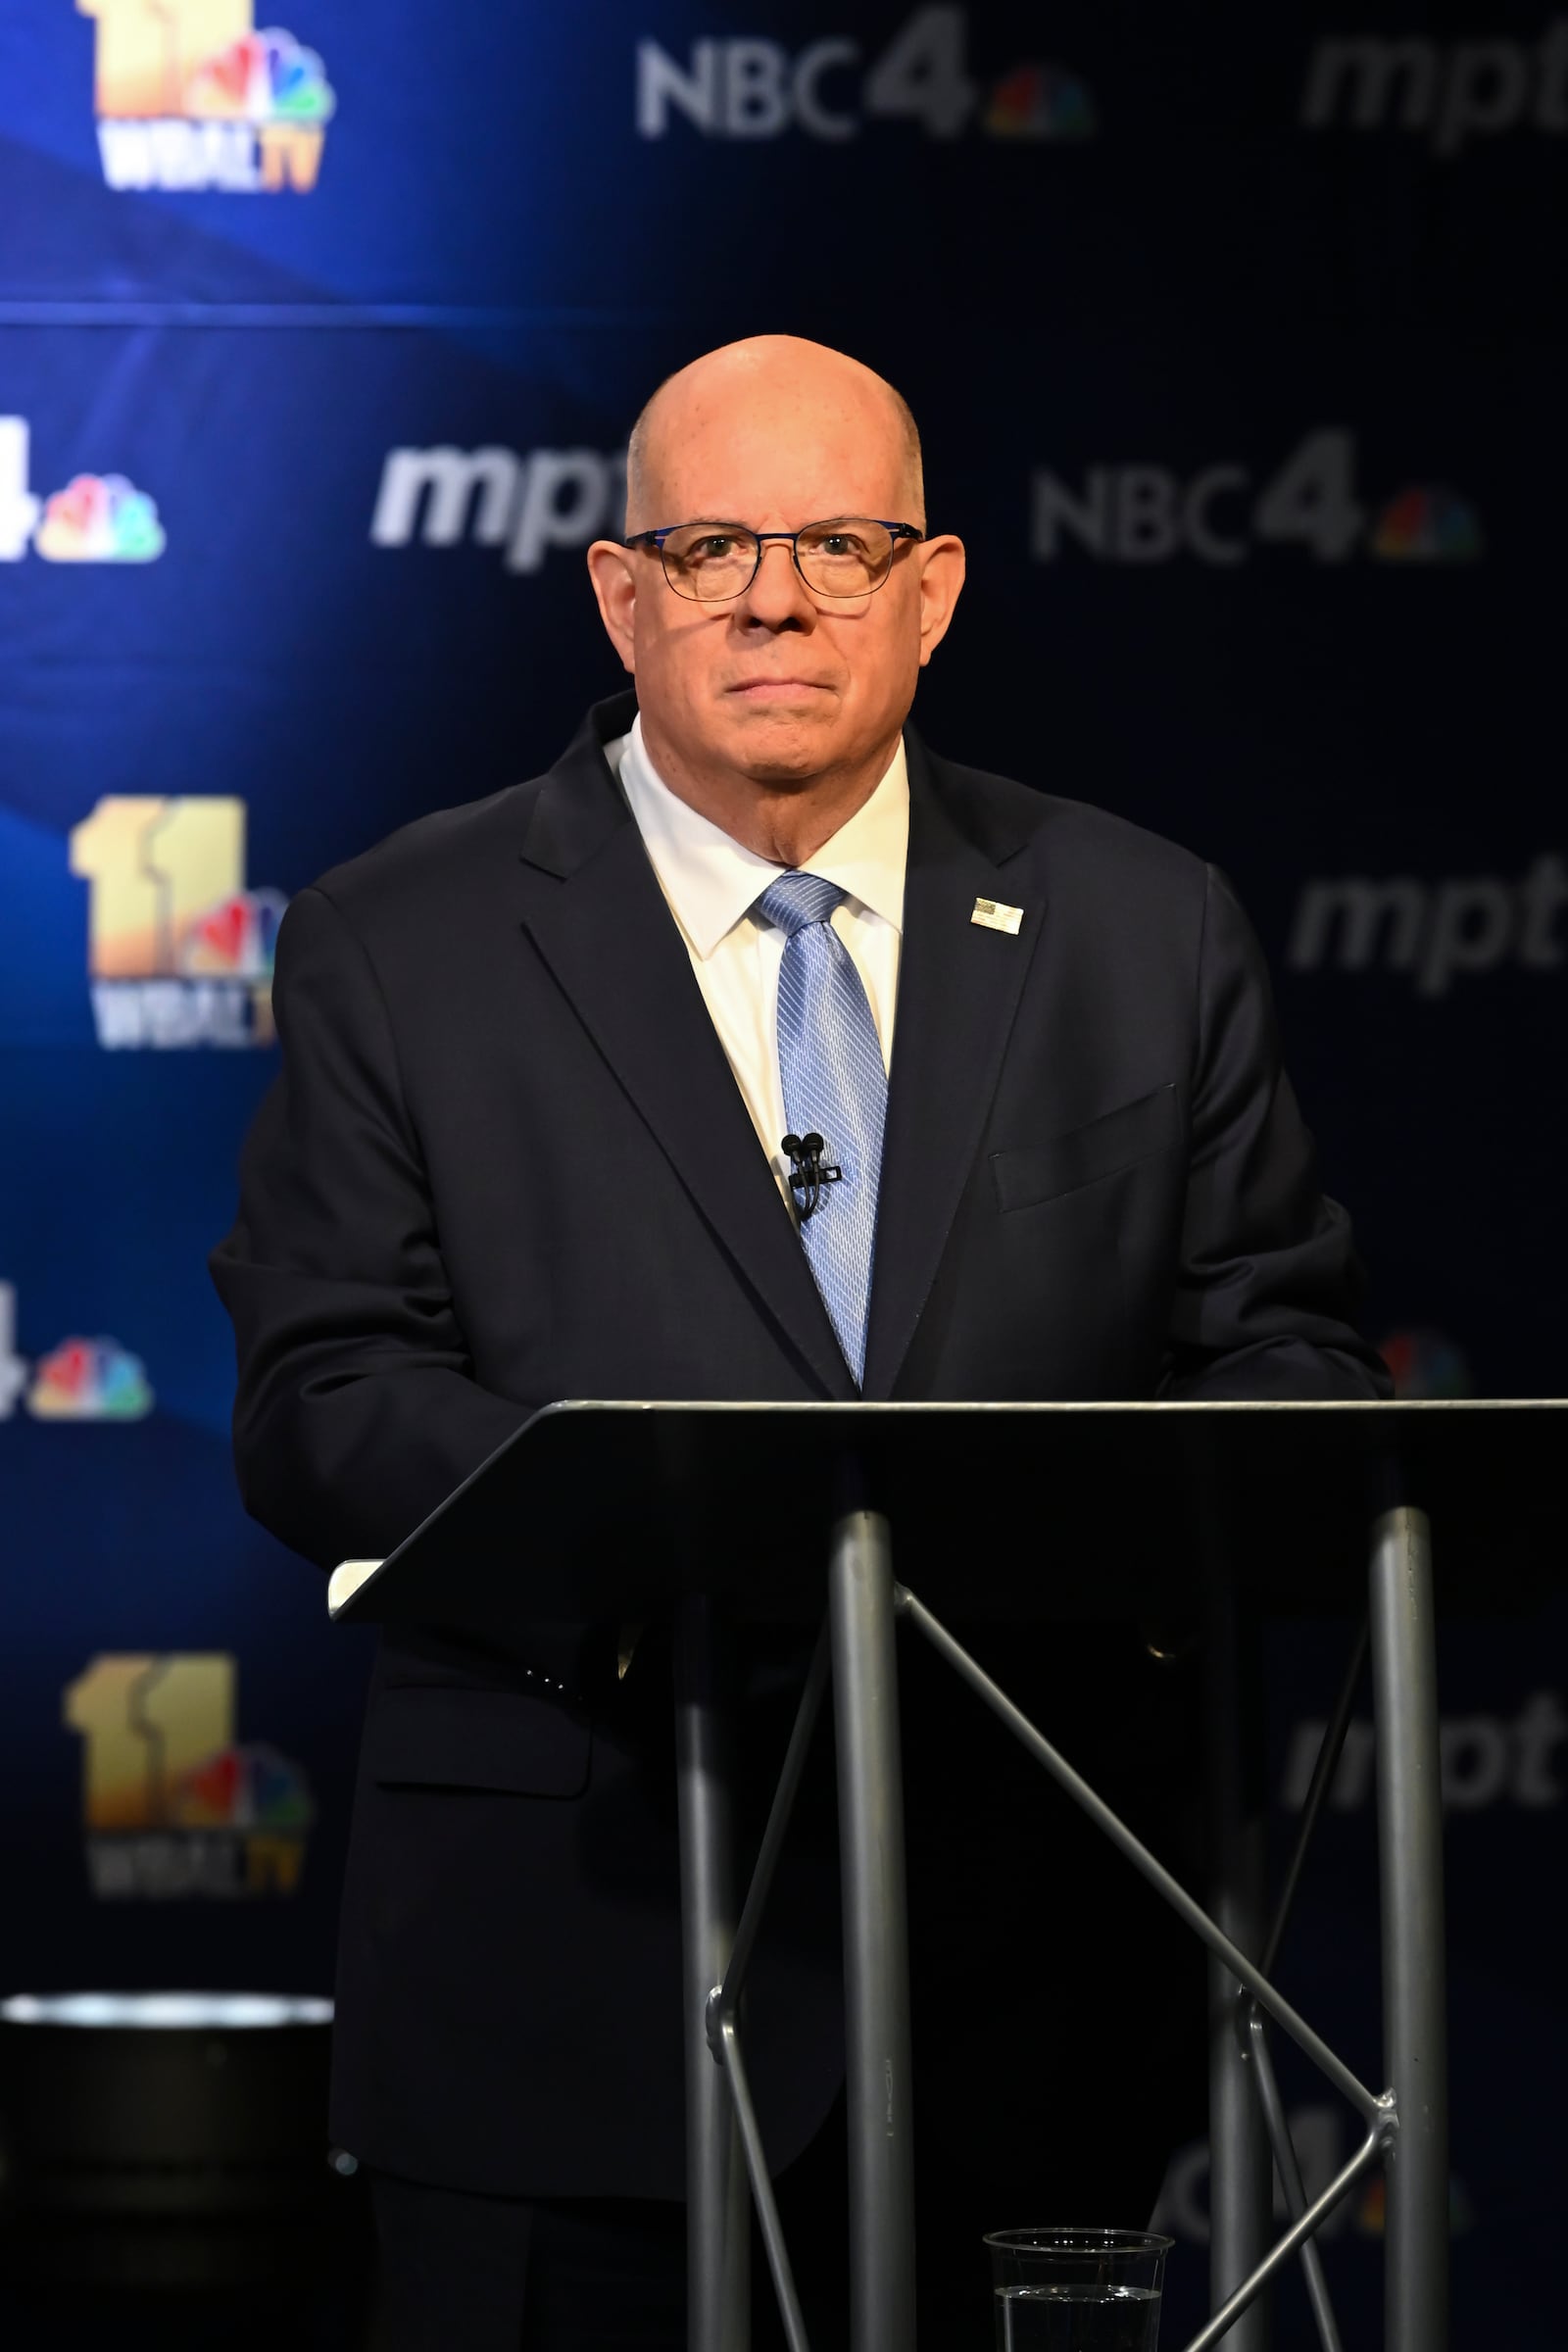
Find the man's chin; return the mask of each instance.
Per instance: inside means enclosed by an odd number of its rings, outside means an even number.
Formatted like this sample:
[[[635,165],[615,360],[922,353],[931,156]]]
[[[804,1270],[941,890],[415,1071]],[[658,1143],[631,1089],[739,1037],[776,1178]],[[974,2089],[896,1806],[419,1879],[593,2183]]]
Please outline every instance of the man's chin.
[[[726,732],[736,764],[757,781],[806,781],[833,762],[836,746],[829,712],[814,713],[775,705],[752,709],[742,708],[729,712]]]

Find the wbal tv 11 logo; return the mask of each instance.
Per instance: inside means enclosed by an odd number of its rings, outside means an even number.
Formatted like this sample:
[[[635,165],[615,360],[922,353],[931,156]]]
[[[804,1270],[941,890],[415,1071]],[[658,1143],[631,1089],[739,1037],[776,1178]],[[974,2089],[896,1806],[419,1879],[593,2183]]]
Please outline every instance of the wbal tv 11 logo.
[[[236,1741],[236,1663],[226,1654],[99,1654],[63,1693],[64,1724],[83,1739],[83,1821],[87,1874],[92,1892],[102,1899],[230,1899],[292,1894],[299,1886],[315,1807],[303,1770],[267,1743]]]
[[[95,115],[104,180],[114,190],[309,192],[317,184],[327,122],[336,105],[320,57],[282,28],[255,29],[253,0],[76,0],[81,13],[95,20]]]
[[[233,798],[108,796],[70,834],[71,871],[88,882],[88,962],[97,1043],[109,1049],[265,1048],[274,1039],[270,995],[276,934],[287,903],[281,892],[246,888],[246,803]]]

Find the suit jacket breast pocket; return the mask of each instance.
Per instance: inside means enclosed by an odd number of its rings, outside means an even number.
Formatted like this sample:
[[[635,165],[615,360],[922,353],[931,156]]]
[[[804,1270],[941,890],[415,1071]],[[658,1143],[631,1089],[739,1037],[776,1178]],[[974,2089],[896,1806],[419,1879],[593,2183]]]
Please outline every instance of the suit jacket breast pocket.
[[[1084,1125],[1036,1144],[991,1153],[990,1161],[999,1203],[1004,1213],[1040,1204],[1087,1187],[1178,1144],[1181,1132],[1177,1087],[1173,1081]]]
[[[554,1797],[576,1797],[588,1784],[592,1732],[587,1720],[547,1700],[518,1692],[413,1685],[385,1687],[373,1698],[365,1734],[365,1768],[369,1777],[384,1787],[459,1788]]]

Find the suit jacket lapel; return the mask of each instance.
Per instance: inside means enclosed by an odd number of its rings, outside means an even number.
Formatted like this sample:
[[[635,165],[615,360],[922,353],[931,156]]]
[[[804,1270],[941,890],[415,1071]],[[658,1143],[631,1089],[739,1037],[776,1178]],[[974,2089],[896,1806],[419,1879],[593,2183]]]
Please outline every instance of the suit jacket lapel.
[[[982,1135],[1019,997],[1043,928],[1046,899],[1021,863],[1010,878],[1004,869],[1039,825],[1039,800],[1023,787],[995,784],[932,759],[911,729],[906,731],[910,791],[910,822],[899,985],[863,1393],[868,1397],[889,1397],[918,1322]],[[971,918],[978,898],[1022,906],[1022,922],[1016,935],[975,924]]]
[[[845,1398],[856,1393],[791,1219],[784,1206],[639,834],[603,756],[603,744],[630,727],[635,706],[629,696],[602,706],[541,788],[522,851],[526,894],[523,927],[711,1228],[830,1397]]]

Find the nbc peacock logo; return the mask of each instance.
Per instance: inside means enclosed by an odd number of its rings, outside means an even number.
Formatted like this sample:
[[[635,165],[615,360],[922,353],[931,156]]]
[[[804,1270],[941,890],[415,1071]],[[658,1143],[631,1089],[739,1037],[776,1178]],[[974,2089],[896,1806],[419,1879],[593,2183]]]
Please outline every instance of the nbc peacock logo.
[[[145,1418],[155,1401],[142,1361],[111,1338],[69,1338],[38,1361],[25,1399],[29,1412],[41,1419],[87,1421],[122,1421]]]
[[[1099,125],[1092,96],[1077,75],[1053,64],[1029,64],[1011,71],[996,85],[981,126],[992,137],[1028,141],[1075,141],[1091,137]]]
[[[309,193],[316,185],[335,98],[320,56],[282,27],[256,28],[252,0],[76,0],[77,8],[95,22],[95,114],[104,180],[117,190]]]
[[[1394,1331],[1379,1344],[1379,1351],[1394,1381],[1396,1397],[1404,1399],[1470,1398],[1477,1395],[1474,1377],[1464,1351],[1457,1343],[1442,1331],[1420,1326]]]
[[[53,563],[146,563],[164,552],[165,538],[155,502],[123,476],[80,474],[45,502],[43,517],[33,540],[34,553]]]
[[[153,1408],[153,1387],[141,1358],[115,1339],[65,1339],[33,1364],[17,1351],[17,1286],[0,1281],[0,1421],[9,1421],[20,1403],[38,1421],[144,1421]]]
[[[1482,553],[1482,536],[1477,514],[1468,502],[1444,485],[1416,485],[1399,492],[1380,513],[1370,538],[1370,551],[1375,559],[1398,563],[1437,564],[1472,561]]]
[[[11,1417],[20,1401],[34,1418],[53,1422],[109,1423],[142,1420],[154,1409],[155,1396],[141,1359],[111,1337],[68,1337],[31,1364],[17,1348],[17,1298],[14,1284],[0,1279],[0,1423]]]
[[[64,488],[42,497],[30,487],[31,436],[27,417],[0,414],[0,562],[20,562],[31,553],[53,564],[145,564],[165,552],[166,537],[155,499],[122,474],[77,473]]]

